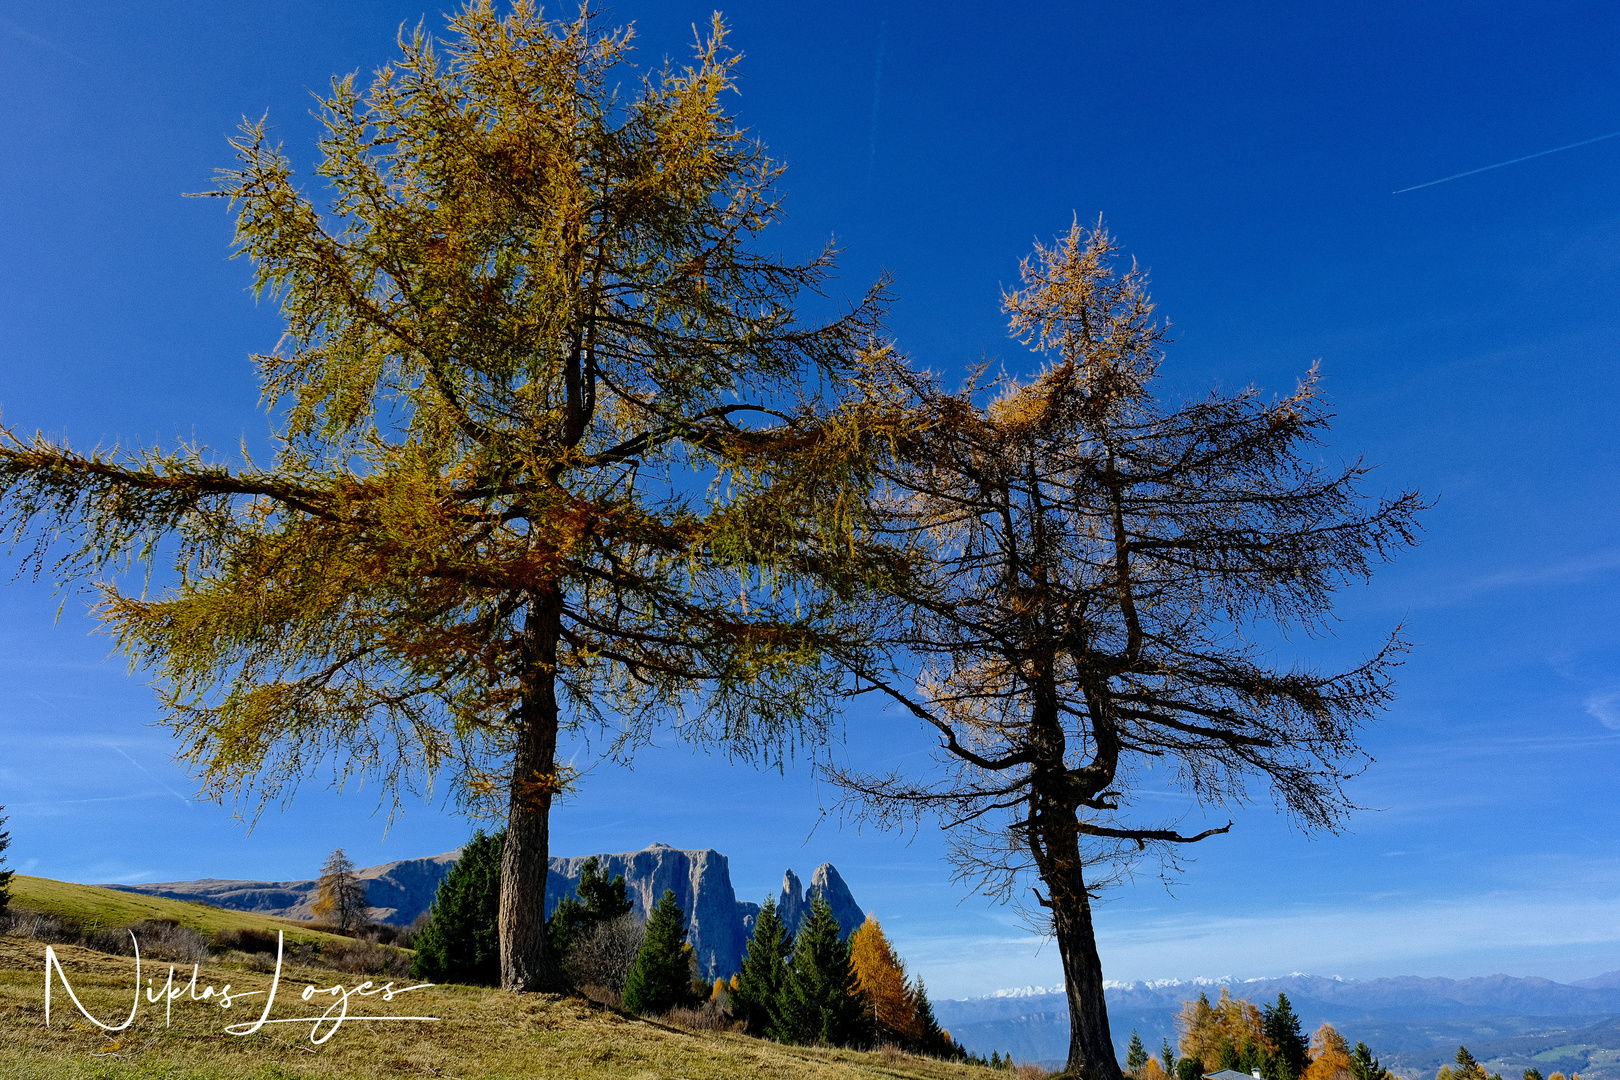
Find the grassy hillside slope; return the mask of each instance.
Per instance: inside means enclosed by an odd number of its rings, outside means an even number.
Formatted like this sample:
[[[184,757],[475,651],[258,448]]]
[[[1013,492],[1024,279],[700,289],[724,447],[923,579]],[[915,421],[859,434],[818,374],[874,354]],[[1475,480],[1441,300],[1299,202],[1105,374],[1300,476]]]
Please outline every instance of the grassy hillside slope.
[[[264,998],[239,999],[228,1012],[209,1002],[176,999],[167,1027],[161,990],[169,968],[143,966],[141,982],[155,973],[158,1004],[143,1002],[130,1029],[107,1035],[78,1014],[59,986],[53,994],[51,1027],[44,1019],[43,944],[16,936],[0,939],[0,1076],[6,1080],[132,1080],[137,1077],[194,1080],[450,1077],[463,1080],[527,1077],[579,1080],[686,1078],[690,1080],[980,1080],[1009,1074],[897,1054],[787,1047],[733,1033],[690,1031],[605,1010],[580,999],[541,995],[513,995],[483,988],[439,986],[410,992],[387,1003],[379,997],[351,998],[350,1017],[394,1015],[433,1016],[437,1020],[364,1023],[351,1018],[322,1045],[312,1045],[310,1023],[274,1025],[240,1038],[224,1032],[225,1025],[256,1019]],[[102,1022],[121,1023],[130,1011],[134,981],[133,960],[59,945],[55,949],[79,999]],[[300,1000],[304,986],[354,985],[364,979],[311,968],[283,972],[272,1018],[313,1016],[333,999]],[[198,986],[232,984],[237,992],[268,989],[271,977],[260,972],[214,965],[203,968]]]
[[[121,926],[145,920],[170,919],[207,935],[222,930],[248,929],[285,932],[287,941],[340,942],[348,940],[310,929],[307,924],[285,918],[224,909],[207,905],[17,874],[11,884],[13,905],[86,925],[97,923],[102,927]]]

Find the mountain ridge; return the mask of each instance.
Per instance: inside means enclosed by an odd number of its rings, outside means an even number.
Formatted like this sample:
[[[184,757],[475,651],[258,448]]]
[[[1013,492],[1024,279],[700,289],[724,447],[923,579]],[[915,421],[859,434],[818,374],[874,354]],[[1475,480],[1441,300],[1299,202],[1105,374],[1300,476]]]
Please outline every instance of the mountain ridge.
[[[1409,1076],[1428,1075],[1453,1057],[1458,1045],[1466,1043],[1479,1059],[1506,1076],[1533,1065],[1545,1073],[1579,1071],[1584,1080],[1620,1080],[1620,971],[1565,984],[1537,976],[1488,975],[1463,978],[1396,976],[1365,980],[1303,974],[1253,979],[1168,979],[1110,983],[1105,992],[1111,1027],[1121,1057],[1134,1030],[1151,1049],[1167,1038],[1175,1045],[1174,1019],[1183,1002],[1204,992],[1214,998],[1224,985],[1236,995],[1262,1004],[1285,992],[1307,1033],[1328,1022],[1353,1042],[1364,1041],[1389,1065]],[[1027,987],[998,990],[980,997],[935,1001],[938,1021],[972,1050],[1009,1049],[1020,1059],[1055,1062],[1065,1057],[1068,1038],[1067,1000],[1060,988]],[[1610,1040],[1610,1048],[1591,1042],[1595,1038]]]
[[[550,857],[545,907],[548,916],[565,897],[575,895],[582,865],[590,857],[599,859],[602,874],[625,876],[634,914],[644,921],[666,888],[672,890],[687,917],[689,938],[705,978],[726,977],[738,970],[760,905],[737,900],[730,878],[728,857],[712,849],[687,850],[656,842],[637,852],[602,853],[592,856]],[[204,878],[191,881],[105,885],[101,887],[130,893],[201,902],[228,909],[310,920],[319,880],[280,881]],[[436,855],[390,862],[356,870],[367,897],[370,919],[407,926],[430,907],[439,884],[458,860],[462,848]],[[815,895],[827,898],[846,938],[865,918],[847,884],[830,862],[816,868],[807,889],[791,868],[786,871],[778,904],[789,931],[796,931]]]

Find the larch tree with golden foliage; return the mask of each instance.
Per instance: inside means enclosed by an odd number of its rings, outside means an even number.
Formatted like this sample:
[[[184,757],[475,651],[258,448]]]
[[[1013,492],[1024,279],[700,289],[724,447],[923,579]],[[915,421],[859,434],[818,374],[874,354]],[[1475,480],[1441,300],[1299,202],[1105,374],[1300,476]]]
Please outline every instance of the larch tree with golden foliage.
[[[1175,1021],[1181,1056],[1201,1060],[1210,1071],[1235,1067],[1248,1047],[1262,1055],[1275,1051],[1265,1034],[1262,1013],[1251,1001],[1231,995],[1229,988],[1223,986],[1217,1003],[1212,1005],[1205,994],[1185,1002]]]
[[[876,919],[869,914],[867,919],[850,937],[850,963],[870,1014],[877,1040],[908,1047],[915,1046],[921,1039],[916,997],[906,978],[904,963],[888,941]]]
[[[909,828],[920,814],[938,815],[954,838],[958,875],[1007,900],[1031,885],[1063,964],[1072,1032],[1066,1071],[1089,1080],[1119,1080],[1093,921],[1092,894],[1144,850],[1164,854],[1229,830],[1230,822],[1183,832],[1180,823],[1130,812],[1142,789],[1179,788],[1205,808],[1243,804],[1257,781],[1306,829],[1335,829],[1351,808],[1340,782],[1363,761],[1356,734],[1387,705],[1403,643],[1394,635],[1366,661],[1344,672],[1320,672],[1290,660],[1275,665],[1253,628],[1314,631],[1330,621],[1335,591],[1415,540],[1416,493],[1379,501],[1364,495],[1365,465],[1319,465],[1319,446],[1331,420],[1313,370],[1292,393],[1270,401],[1253,388],[1172,402],[1157,384],[1166,338],[1138,267],[1119,268],[1116,245],[1105,231],[1075,226],[1053,246],[1041,246],[1022,264],[1022,286],[1003,297],[1012,335],[1041,357],[1039,373],[947,390],[926,374],[907,385],[911,407],[929,420],[916,437],[900,441],[884,507],[897,573],[886,608],[889,648],[851,661],[862,685],[890,699],[939,741],[935,772],[917,776],[830,770],[870,821]]]
[[[338,848],[327,858],[317,883],[317,897],[310,907],[316,921],[335,926],[343,933],[351,933],[365,922],[367,913],[366,892],[356,873],[356,868],[342,848]]]
[[[166,724],[213,795],[281,799],[324,763],[337,783],[363,776],[397,798],[447,779],[468,803],[505,817],[499,922],[502,985],[515,992],[560,986],[544,925],[550,806],[572,777],[557,761],[559,733],[585,725],[608,750],[627,753],[660,723],[746,758],[770,757],[798,738],[818,739],[828,718],[822,642],[839,618],[840,556],[862,512],[864,428],[852,408],[875,361],[881,288],[829,322],[808,325],[795,315],[796,296],[819,289],[832,264],[829,252],[796,264],[758,251],[758,234],[779,216],[778,167],[725,110],[735,65],[718,18],[688,67],[633,68],[628,31],[602,32],[587,13],[559,24],[521,0],[504,17],[484,0],[456,12],[439,42],[418,29],[365,87],[341,77],[321,102],[317,204],[262,123],[245,125],[218,191],[237,212],[236,246],[287,320],[281,346],[256,359],[265,401],[278,428],[274,465],[214,461],[200,449],[79,452],[47,438],[0,434],[0,521],[38,569],[50,554],[64,583],[167,562],[173,575],[154,596],[103,583],[99,616],[134,664],[155,674]]]
[[[1330,1024],[1324,1023],[1314,1035],[1311,1050],[1311,1063],[1302,1075],[1301,1080],[1356,1080],[1352,1066],[1351,1049],[1343,1036]]]

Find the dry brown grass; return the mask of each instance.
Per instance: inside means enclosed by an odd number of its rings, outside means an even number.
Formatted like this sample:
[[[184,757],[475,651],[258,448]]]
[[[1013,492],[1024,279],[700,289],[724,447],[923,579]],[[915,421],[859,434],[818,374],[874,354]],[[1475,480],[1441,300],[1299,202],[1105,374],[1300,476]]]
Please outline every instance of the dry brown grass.
[[[987,1080],[1005,1074],[898,1053],[786,1047],[731,1032],[690,1030],[675,1024],[632,1018],[581,998],[507,994],[483,988],[441,986],[413,992],[386,1004],[372,997],[349,1015],[409,1014],[441,1017],[434,1022],[347,1023],[324,1045],[311,1046],[309,1026],[279,1025],[242,1038],[224,1033],[224,1026],[257,1018],[263,998],[240,1000],[229,1013],[202,1002],[175,1001],[171,1026],[165,1027],[162,1003],[143,1004],[131,1029],[110,1036],[84,1021],[57,987],[53,995],[51,1028],[44,1023],[44,943],[17,937],[0,937],[0,1078],[23,1080],[121,1080],[152,1077],[176,1080],[290,1080],[294,1078],[541,1078],[653,1080],[657,1078],[778,1080]],[[130,1009],[134,960],[61,944],[55,950],[80,999],[96,1016],[121,1022]],[[321,1010],[298,1000],[304,985],[330,986],[333,971],[294,965],[284,968],[274,1016],[298,1016]],[[269,976],[216,959],[202,968],[198,986],[232,983],[237,990],[267,988]],[[143,963],[142,980],[155,973],[160,988],[169,971],[166,963],[155,971]],[[366,976],[340,976],[350,987]]]

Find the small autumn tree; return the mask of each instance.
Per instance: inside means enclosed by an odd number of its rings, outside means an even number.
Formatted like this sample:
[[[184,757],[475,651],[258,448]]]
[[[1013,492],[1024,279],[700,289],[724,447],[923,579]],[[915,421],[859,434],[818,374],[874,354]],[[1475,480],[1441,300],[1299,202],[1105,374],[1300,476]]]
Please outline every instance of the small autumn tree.
[[[788,958],[793,950],[793,939],[781,921],[775,899],[767,896],[762,903],[731,991],[730,1013],[746,1023],[746,1030],[757,1037],[785,1039],[780,1009],[783,991],[788,979]]]
[[[478,831],[462,849],[459,858],[438,887],[429,914],[428,924],[414,939],[413,975],[430,981],[482,985],[498,985],[500,976],[499,942],[496,927],[500,890],[501,856],[504,845],[504,834]]]
[[[1375,564],[1416,540],[1417,494],[1369,499],[1363,464],[1322,465],[1319,449],[1331,418],[1312,370],[1293,393],[1271,400],[1252,388],[1177,402],[1158,384],[1167,331],[1156,318],[1141,269],[1121,267],[1112,237],[1076,225],[1022,263],[1022,285],[1003,296],[1012,336],[1037,353],[1039,370],[947,390],[929,374],[910,376],[896,394],[922,421],[895,445],[882,507],[887,596],[878,609],[890,648],[855,652],[848,661],[863,687],[885,696],[938,739],[937,768],[914,776],[829,767],[859,813],[882,825],[909,828],[921,814],[940,817],[950,829],[958,874],[996,898],[1035,897],[1038,929],[1053,934],[1065,975],[1071,1034],[1067,1071],[1098,1080],[1119,1078],[1093,921],[1092,895],[1147,851],[1174,870],[1174,850],[1228,831],[1231,822],[1194,831],[1131,811],[1145,784],[1180,786],[1205,808],[1244,804],[1260,785],[1307,830],[1338,828],[1352,808],[1341,782],[1361,760],[1356,733],[1388,704],[1403,642],[1394,634],[1368,659],[1342,672],[1322,672],[1272,653],[1264,635],[1327,626],[1337,588],[1366,579]]]
[[[850,960],[857,987],[868,1011],[868,1019],[877,1040],[909,1048],[917,1046],[921,1036],[914,993],[906,978],[904,963],[888,941],[875,917],[868,915],[866,921],[852,933],[848,941]]]
[[[317,897],[310,907],[316,920],[338,928],[339,932],[349,935],[365,923],[367,914],[366,889],[357,876],[355,865],[339,847],[327,859],[317,883]]]
[[[52,544],[62,585],[144,564],[164,587],[149,596],[104,583],[98,616],[134,664],[154,675],[166,724],[209,793],[265,806],[325,764],[398,800],[447,778],[470,807],[506,819],[498,925],[504,988],[551,991],[563,983],[544,928],[551,802],[575,777],[558,758],[558,738],[586,727],[610,753],[628,754],[661,724],[751,761],[824,736],[832,717],[825,643],[847,639],[848,543],[866,511],[867,459],[883,425],[859,407],[888,350],[873,344],[885,300],[881,286],[824,324],[800,320],[795,306],[831,273],[831,250],[797,263],[761,250],[760,233],[780,217],[779,166],[725,109],[737,65],[718,15],[688,66],[632,67],[631,32],[604,30],[584,8],[574,20],[548,22],[531,0],[474,0],[452,14],[441,41],[418,28],[366,85],[340,77],[320,100],[319,183],[306,182],[263,122],[245,124],[217,192],[236,212],[236,252],[253,262],[255,287],[279,301],[286,327],[277,348],[254,359],[275,429],[273,466],[215,460],[200,449],[77,452],[60,442],[0,428],[0,528],[37,570]]]
[[[1355,1080],[1351,1050],[1346,1040],[1331,1024],[1323,1023],[1315,1034],[1311,1049],[1311,1062],[1302,1075],[1301,1080]]]
[[[654,1015],[663,1013],[674,1007],[693,1004],[690,951],[686,943],[687,928],[685,916],[672,889],[666,889],[647,921],[644,942],[626,980],[623,996],[624,1007],[631,1012]]]

